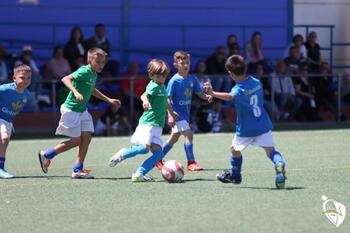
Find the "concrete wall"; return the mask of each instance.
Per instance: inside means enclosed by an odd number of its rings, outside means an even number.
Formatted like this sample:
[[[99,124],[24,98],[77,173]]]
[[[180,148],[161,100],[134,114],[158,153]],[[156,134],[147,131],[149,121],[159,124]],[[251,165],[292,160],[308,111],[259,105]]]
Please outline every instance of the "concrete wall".
[[[340,43],[346,42],[350,43],[350,29],[349,25],[350,21],[350,0],[294,0],[294,24],[326,24],[335,25],[333,40]],[[350,65],[350,46],[345,47],[337,47],[334,49],[333,60],[334,65]],[[325,47],[329,47],[330,43],[329,36],[329,31],[324,29],[312,29],[318,33],[318,39],[321,46]],[[327,52],[323,52],[323,57],[328,59],[329,53]],[[296,30],[294,31],[303,33],[306,31],[300,30]]]

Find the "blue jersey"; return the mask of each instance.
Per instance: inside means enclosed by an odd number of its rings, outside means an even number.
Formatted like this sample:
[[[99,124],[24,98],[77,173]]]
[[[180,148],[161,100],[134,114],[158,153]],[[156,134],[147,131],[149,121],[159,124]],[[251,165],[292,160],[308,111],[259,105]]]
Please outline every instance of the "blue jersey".
[[[202,92],[202,89],[197,78],[192,75],[188,75],[187,78],[184,78],[178,74],[175,74],[170,80],[167,87],[167,92],[168,96],[172,98],[172,105],[173,111],[177,112],[179,115],[178,121],[185,120],[189,122],[190,116],[190,111],[193,93],[198,93]]]
[[[268,115],[263,106],[264,104],[264,95],[262,86],[261,82],[257,79],[251,76],[249,76],[246,80],[239,82],[231,89],[231,93],[234,97],[234,102],[237,114],[236,127],[236,135],[242,137],[254,137],[260,135],[269,131],[272,129],[272,123]]]
[[[16,90],[16,85],[13,81],[13,83],[11,83],[0,85],[0,118],[9,122],[13,122],[15,117],[22,109],[27,102],[32,98],[30,93],[27,89],[22,93],[18,93]]]

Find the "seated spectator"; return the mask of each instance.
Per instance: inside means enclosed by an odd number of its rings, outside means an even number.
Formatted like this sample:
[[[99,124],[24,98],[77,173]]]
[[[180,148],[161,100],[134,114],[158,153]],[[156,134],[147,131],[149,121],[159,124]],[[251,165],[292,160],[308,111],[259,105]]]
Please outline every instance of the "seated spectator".
[[[33,55],[32,48],[30,45],[27,45],[22,48],[22,54],[20,58],[20,59],[15,62],[15,65],[24,64],[25,64],[31,67],[32,71],[32,82],[29,88],[30,91],[34,93],[33,96],[35,97],[32,99],[37,99],[37,96],[40,92],[41,94],[41,84],[42,78],[38,67],[36,63],[33,59]]]
[[[121,121],[124,123],[128,130],[130,136],[133,132],[131,125],[128,119],[124,114],[122,109],[120,108],[118,109],[114,106],[109,106],[105,111],[97,122],[96,125],[95,129],[95,133],[98,135],[111,136],[116,136],[117,134],[118,127]]]
[[[287,69],[288,73],[293,74],[297,74],[300,72],[300,68],[302,64],[302,62],[300,58],[299,57],[299,48],[295,46],[291,46],[289,50],[289,56],[285,58],[284,57],[284,61],[288,68]]]
[[[263,87],[264,97],[264,106],[270,115],[272,115],[272,111],[271,94],[271,90],[268,78],[266,74],[264,72],[264,67],[260,64],[259,64],[256,69],[256,74],[255,72],[254,77],[258,78],[261,82]],[[275,109],[274,115],[276,115],[278,113],[277,109]]]
[[[68,74],[70,74],[72,71],[68,62],[66,58],[64,58],[64,51],[62,47],[58,46],[56,46],[53,51],[53,55],[51,59],[48,63],[45,76],[46,80],[59,80]]]
[[[322,62],[320,68],[320,70],[321,76],[311,78],[312,83],[315,88],[315,97],[316,105],[318,109],[320,116],[325,115],[329,115],[329,114],[333,115],[332,119],[335,119],[336,111],[337,113],[336,104],[335,93],[333,89],[333,79],[332,72],[328,63],[326,62]]]
[[[296,119],[300,121],[315,121],[319,120],[316,104],[315,97],[315,89],[313,85],[311,83],[309,79],[308,72],[308,67],[305,65],[301,67],[300,77],[294,79],[295,90],[297,95],[296,99],[297,98],[302,100],[302,105],[299,111],[296,115]]]
[[[299,48],[299,59],[301,59],[302,60],[307,58],[307,50],[304,44],[304,39],[302,35],[301,34],[297,34],[293,37],[292,42],[286,49],[284,53],[283,58],[285,58],[289,56],[289,52],[290,48],[294,46]]]
[[[307,56],[309,64],[310,72],[314,73],[318,73],[320,69],[319,70],[320,66],[322,58],[321,59],[320,45],[316,42],[317,40],[317,36],[316,32],[313,31],[309,33],[306,43],[305,44],[305,45],[307,49]]]
[[[251,37],[250,42],[247,44],[245,54],[246,52],[246,61],[248,65],[247,68],[247,72],[251,74],[255,73],[257,65],[259,64],[263,65],[264,69],[264,72],[267,73],[271,72],[271,68],[268,65],[266,61],[263,53],[262,42],[262,36],[260,32],[254,32]]]
[[[4,60],[5,51],[3,47],[0,47],[0,84],[1,84],[7,81],[8,79],[8,71],[7,66]]]
[[[125,73],[121,74],[122,80],[120,81],[120,85],[123,105],[126,106],[130,107],[131,94],[133,95],[134,106],[135,112],[134,116],[136,120],[137,119],[141,116],[143,110],[142,103],[141,99],[140,98],[141,96],[144,92],[147,85],[149,81],[144,74],[140,72],[140,67],[139,63],[135,62],[130,62],[128,66],[128,71]],[[131,86],[131,82],[134,84]],[[132,92],[131,92],[131,88],[132,86]]]
[[[228,56],[226,57],[230,57],[232,55],[239,55],[240,53],[240,48],[237,37],[235,36],[237,35],[231,34],[227,37],[227,42]]]
[[[83,33],[80,28],[81,27],[75,26],[72,30],[71,32],[69,41],[65,44],[64,51],[64,56],[68,61],[70,65],[72,71],[76,70],[80,67],[78,63],[80,63],[84,64],[84,60],[85,52],[87,51],[84,46],[84,38]],[[83,61],[78,62],[76,61],[81,60]]]
[[[274,95],[274,101],[277,106],[277,113],[275,119],[279,120],[280,119],[285,120],[290,119],[288,120],[293,120],[296,114],[300,108],[302,104],[302,100],[300,98],[296,98],[296,94],[292,78],[287,74],[287,68],[285,63],[283,60],[279,60],[276,65],[276,72],[271,74],[271,85],[273,89]]]
[[[215,53],[208,57],[206,61],[207,69],[207,73],[212,76],[210,78],[213,88],[214,91],[220,91],[229,92],[231,88],[231,81],[227,76],[227,72],[225,68],[226,56],[226,51],[225,47],[221,46],[219,46],[215,48]]]
[[[205,82],[210,82],[210,78],[207,72],[207,69],[206,62],[202,60],[200,60],[196,63],[194,73],[202,87]]]

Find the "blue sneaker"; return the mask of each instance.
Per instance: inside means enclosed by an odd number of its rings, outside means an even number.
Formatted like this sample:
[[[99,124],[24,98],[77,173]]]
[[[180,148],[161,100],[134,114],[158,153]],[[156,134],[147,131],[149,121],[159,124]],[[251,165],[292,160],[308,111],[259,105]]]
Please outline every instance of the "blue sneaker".
[[[223,171],[218,174],[217,173],[217,178],[220,182],[225,183],[229,183],[240,184],[242,180],[242,176],[240,175],[237,177],[235,177],[231,176],[231,174],[229,170],[223,170]]]
[[[10,179],[15,178],[15,176],[9,173],[5,170],[4,169],[0,169],[0,178],[6,179]]]
[[[285,165],[283,163],[279,162],[280,163],[275,164],[275,169],[276,173],[275,184],[277,189],[284,189],[285,187],[285,180],[287,179],[285,173]]]

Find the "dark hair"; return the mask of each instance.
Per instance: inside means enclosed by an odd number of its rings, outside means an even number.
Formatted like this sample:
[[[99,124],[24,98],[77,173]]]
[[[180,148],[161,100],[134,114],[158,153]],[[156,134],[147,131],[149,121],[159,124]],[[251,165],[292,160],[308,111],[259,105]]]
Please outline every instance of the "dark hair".
[[[257,36],[261,36],[263,35],[259,32],[257,31],[253,33],[250,40],[250,43],[252,47],[254,55],[257,57],[258,55],[258,46],[259,46],[260,46],[261,49],[261,46],[262,45],[258,45],[257,47],[257,45],[255,45],[254,41]]]
[[[74,41],[74,35],[75,31],[79,31],[81,35],[80,38],[79,42],[82,43],[84,42],[84,38],[83,33],[80,27],[79,26],[75,26],[71,31],[70,36],[70,41]]]
[[[231,38],[235,38],[236,41],[238,41],[237,36],[233,34],[231,34],[227,36],[227,46],[229,47],[230,46],[230,42],[229,42]]]
[[[296,40],[299,38],[302,38],[300,39],[304,40],[303,36],[301,34],[297,34],[293,36],[292,42],[295,44],[296,44]]]
[[[105,25],[101,23],[99,23],[95,25],[95,29],[100,28],[98,27],[103,27],[104,29]]]
[[[234,74],[235,75],[244,75],[245,71],[245,64],[244,59],[242,56],[238,55],[233,55],[229,57],[226,62],[225,65],[226,70]]]
[[[58,50],[61,49],[63,50],[63,47],[61,46],[55,46],[53,50],[53,52],[52,56],[55,56]]]

